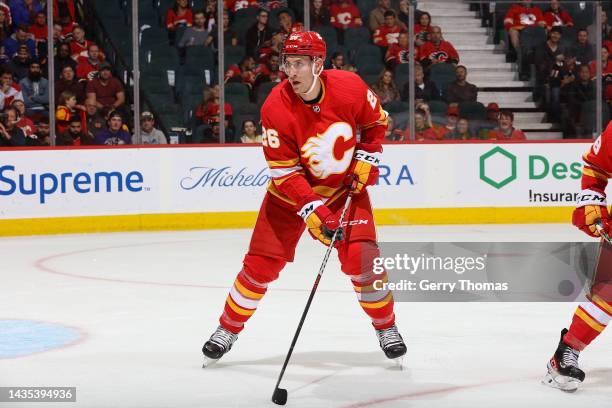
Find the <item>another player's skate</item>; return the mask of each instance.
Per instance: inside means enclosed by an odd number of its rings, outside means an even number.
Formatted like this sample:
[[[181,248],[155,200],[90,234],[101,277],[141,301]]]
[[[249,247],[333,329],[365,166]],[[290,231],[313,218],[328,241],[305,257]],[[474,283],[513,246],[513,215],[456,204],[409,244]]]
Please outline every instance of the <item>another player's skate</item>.
[[[568,331],[567,329],[563,329],[561,333],[561,338],[557,349],[547,365],[548,372],[542,382],[547,385],[568,392],[572,392],[576,391],[580,383],[582,383],[585,377],[585,373],[578,367],[578,363],[579,351],[564,343],[563,338]]]
[[[389,359],[394,359],[401,367],[403,357],[407,350],[406,346],[395,324],[389,328],[375,331],[379,340],[380,347]]]
[[[208,367],[216,362],[225,354],[230,350],[233,344],[238,339],[238,335],[227,330],[220,326],[219,326],[207,342],[203,345],[202,351],[205,357],[203,368]]]

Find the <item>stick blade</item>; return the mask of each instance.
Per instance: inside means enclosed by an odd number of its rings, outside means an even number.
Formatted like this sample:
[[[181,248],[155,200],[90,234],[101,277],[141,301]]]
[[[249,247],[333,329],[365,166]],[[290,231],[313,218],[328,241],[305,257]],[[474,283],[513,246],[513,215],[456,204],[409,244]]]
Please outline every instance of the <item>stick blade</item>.
[[[276,388],[273,394],[272,399],[273,402],[278,405],[285,405],[287,401],[288,393],[286,389],[278,388]]]

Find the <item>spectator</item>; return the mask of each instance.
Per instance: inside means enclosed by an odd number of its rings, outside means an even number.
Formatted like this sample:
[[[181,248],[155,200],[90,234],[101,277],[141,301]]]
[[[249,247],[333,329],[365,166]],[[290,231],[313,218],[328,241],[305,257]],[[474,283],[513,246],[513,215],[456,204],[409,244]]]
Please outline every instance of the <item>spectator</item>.
[[[329,26],[331,17],[330,15],[330,11],[327,7],[323,5],[323,0],[312,0],[310,8],[310,15],[311,29],[323,26]]]
[[[43,8],[41,4],[38,0],[12,0],[9,4],[10,6],[12,19],[14,25],[24,25],[28,26],[32,24],[31,17],[35,15],[39,12],[43,11]]]
[[[260,49],[270,45],[273,34],[272,29],[268,26],[269,12],[264,9],[259,9],[256,19],[256,23],[251,26],[247,32],[246,37],[246,54],[257,58],[259,55]]]
[[[123,118],[119,112],[115,111],[111,111],[107,120],[108,127],[96,132],[93,144],[98,145],[120,145],[131,144],[131,139],[130,135],[123,127]]]
[[[4,46],[0,44],[0,66],[4,66],[4,65],[9,63],[10,62],[10,58],[6,55],[4,50]]]
[[[7,15],[4,8],[0,8],[0,42],[4,42],[10,35],[11,33],[11,25],[8,21]]]
[[[576,43],[569,48],[566,52],[568,57],[575,59],[577,65],[587,65],[595,58],[595,54],[593,45],[589,43],[588,36],[588,31],[585,29],[579,29],[577,33],[577,39]]]
[[[159,130],[155,126],[155,121],[154,116],[151,112],[145,111],[140,115],[140,129],[139,133],[141,139],[140,144],[146,145],[149,144],[168,144],[165,135]],[[132,144],[137,144],[137,136],[135,133],[132,139]]]
[[[544,20],[546,24],[547,29],[550,30],[554,27],[573,27],[574,23],[572,18],[566,10],[562,9],[560,4],[560,0],[551,0],[549,10],[544,13]]]
[[[59,133],[56,140],[56,145],[61,146],[74,146],[89,145],[93,144],[93,140],[89,134],[83,128],[82,122],[79,118],[75,116],[70,119],[68,124],[64,132]]]
[[[473,84],[467,82],[467,68],[462,65],[458,65],[455,70],[457,80],[449,85],[446,92],[446,98],[448,103],[477,102],[478,88]]]
[[[330,7],[330,21],[332,26],[335,27],[338,34],[338,40],[339,44],[344,44],[344,34],[347,28],[358,27],[363,25],[359,9],[357,7],[351,0],[339,0],[339,3],[333,3]]]
[[[22,90],[24,105],[29,111],[43,111],[47,109],[49,104],[48,80],[42,76],[42,72],[40,64],[38,61],[32,61],[29,66],[29,71],[27,76],[21,80],[19,84]]]
[[[212,32],[213,27],[215,27],[217,23],[216,17],[217,15],[217,0],[206,0],[206,6],[204,10],[205,12],[205,27],[209,33]]]
[[[469,120],[466,118],[459,118],[456,125],[455,129],[451,132],[450,132],[445,135],[445,139],[454,140],[466,140],[473,139],[473,135],[471,133],[469,126]]]
[[[71,66],[65,66],[62,70],[59,80],[55,82],[55,86],[56,104],[60,94],[65,91],[69,91],[75,94],[77,101],[77,105],[85,105],[86,96],[86,92],[85,88],[87,81],[85,80],[80,80],[76,78],[74,71]]]
[[[88,46],[87,56],[81,56],[77,58],[77,63],[76,74],[79,79],[85,79],[91,81],[98,77],[101,66],[103,62],[100,51],[98,45],[93,43]]]
[[[430,34],[432,30],[431,21],[431,15],[427,12],[423,12],[419,18],[419,24],[415,24],[414,30],[416,38],[415,42],[417,46],[421,46],[430,40]]]
[[[548,109],[547,112],[547,121],[558,122],[562,121],[561,110],[562,89],[575,80],[575,75],[576,67],[574,59],[565,58],[563,54],[562,54],[557,57],[557,62],[552,68],[548,82],[545,86],[545,91],[544,95],[545,99],[545,104]]]
[[[178,48],[181,49],[191,46],[204,46],[206,42],[208,36],[208,32],[205,27],[205,16],[204,11],[197,11],[193,13],[193,25],[187,28],[180,39],[178,44]]]
[[[241,131],[241,135],[240,139],[241,143],[255,143],[259,144],[262,143],[262,135],[258,134],[256,125],[253,120],[246,120],[242,122]]]
[[[459,110],[456,105],[452,105],[447,108],[446,119],[447,121],[445,126],[438,129],[437,134],[439,139],[448,138],[447,135],[454,132],[456,128],[459,117]],[[453,138],[452,136],[449,138]]]
[[[195,115],[200,124],[208,124],[213,116],[219,115],[219,91],[219,85],[215,85],[211,88],[203,90],[203,100],[196,110]],[[227,119],[228,115],[231,119],[233,113],[231,105],[226,101],[224,104],[224,111]]]
[[[387,50],[385,57],[385,62],[388,68],[394,69],[396,65],[402,64],[410,62],[409,38],[407,32],[403,32],[399,34],[399,35],[397,44],[392,44]]]
[[[85,38],[85,30],[80,26],[75,26],[72,31],[73,35],[73,38],[69,45],[70,45],[70,51],[72,58],[76,60],[80,56],[88,56],[88,47],[93,43]]]
[[[399,5],[398,20],[407,27],[409,26],[409,0],[400,0]]]
[[[196,130],[193,137],[194,143],[220,143],[220,117],[216,115],[211,117],[207,123],[203,126],[199,126]],[[228,135],[226,131],[226,138],[229,140],[233,139]]]
[[[279,12],[277,16],[280,29],[283,35],[283,41],[289,35],[294,32],[304,31],[304,25],[300,22],[294,22],[291,14],[288,10],[284,10]]]
[[[378,6],[370,12],[368,21],[369,25],[371,31],[374,32],[381,26],[385,23],[385,12],[391,10],[391,0],[378,0]]]
[[[385,12],[385,20],[384,24],[379,26],[379,27],[373,34],[373,43],[381,47],[385,48],[398,43],[400,33],[406,31],[398,22],[394,10],[389,10]]]
[[[98,108],[106,107],[115,110],[122,107],[125,102],[125,94],[123,86],[119,80],[113,77],[110,64],[107,62],[103,62],[100,65],[99,77],[88,83],[86,88],[87,98],[95,103]]]
[[[255,69],[255,61],[253,57],[249,56],[245,56],[240,62],[239,65],[230,65],[227,70],[225,74],[224,82],[241,82],[248,86],[252,90],[255,83],[256,76]]]
[[[48,36],[47,34],[48,28],[46,18],[46,13],[42,11],[37,13],[36,13],[33,24],[29,27],[28,31],[34,39],[37,44],[43,43],[46,45],[47,40]]]
[[[514,116],[513,112],[506,110],[501,110],[499,114],[498,121],[498,126],[489,132],[489,139],[502,140],[525,140],[526,138],[523,132],[519,129],[514,128],[513,124]]]
[[[459,63],[459,56],[453,45],[449,42],[442,39],[442,32],[440,27],[436,26],[432,26],[430,36],[431,41],[427,42],[421,47],[419,49],[419,59],[422,66],[426,69],[432,65],[440,63],[449,63],[455,65]]]
[[[238,41],[236,33],[230,28],[229,19],[229,15],[227,11],[228,10],[224,10],[223,16],[223,20],[224,42],[225,46],[234,46],[238,45]],[[210,35],[207,37],[205,45],[210,47],[211,43],[216,51],[218,47],[218,35],[217,28],[215,25],[210,32]]]
[[[276,31],[278,32],[273,32],[271,40],[268,46],[266,42],[259,50],[259,61],[262,62],[266,61],[270,56],[276,53],[280,55],[283,47],[284,39],[284,34],[280,31]]]
[[[489,139],[489,132],[497,126],[498,122],[500,109],[497,103],[492,102],[487,105],[486,112],[486,119],[480,123],[478,131],[478,139]]]
[[[380,75],[376,84],[371,87],[373,91],[377,94],[380,99],[380,102],[383,106],[390,102],[400,100],[400,94],[395,83],[393,79],[393,72],[385,68]]]
[[[85,105],[86,111],[86,129],[89,136],[92,140],[99,131],[103,129],[107,128],[106,118],[104,114],[98,110],[97,106],[91,101],[87,101]]]
[[[20,45],[25,44],[28,48],[30,55],[35,56],[36,54],[36,45],[34,40],[33,40],[28,32],[28,26],[20,25],[16,29],[14,34],[4,40],[3,44],[5,48],[5,52],[8,57],[11,58],[17,53]]]
[[[4,1],[0,0],[0,11],[5,14],[6,19],[6,23],[9,27],[13,25],[11,9],[9,5]]]
[[[602,38],[607,39],[609,38],[612,33],[612,27],[608,22],[608,17],[607,12],[604,8],[602,11],[602,29],[601,27]]]
[[[0,78],[0,111],[4,110],[7,107],[11,104],[13,100],[17,99],[23,101],[23,96],[20,85],[14,83],[13,78],[12,72],[6,68],[1,71]]]
[[[64,37],[62,33],[62,28],[61,24],[57,23],[53,23],[53,36],[54,46],[56,49],[58,45],[65,42],[67,44],[68,44],[68,40],[64,38]]]
[[[17,113],[13,108],[8,108],[6,112],[0,113],[0,146],[6,147],[19,146],[24,146],[26,142],[25,134],[20,128],[16,126],[17,120],[16,121]]]
[[[256,79],[256,83],[257,85],[262,82],[280,82],[286,78],[287,78],[286,74],[280,69],[280,64],[279,55],[275,53],[271,55],[265,63],[261,64],[255,69]]]
[[[50,146],[50,137],[49,120],[47,116],[40,116],[35,123],[36,131],[35,136],[39,146]]]
[[[535,49],[534,63],[536,70],[536,85],[541,86],[548,83],[553,66],[555,66],[559,55],[563,55],[560,45],[561,35],[561,30],[559,27],[555,27],[548,33],[548,40]]]
[[[175,0],[175,4],[166,11],[166,27],[168,31],[168,37],[170,45],[173,46],[175,42],[177,28],[181,26],[191,26],[193,22],[193,17],[191,8],[189,4],[188,0]]]
[[[516,60],[516,54],[514,54],[520,50],[520,31],[528,27],[546,27],[546,23],[544,19],[544,15],[539,7],[532,5],[532,0],[523,0],[514,4],[508,9],[504,19],[504,26],[507,31],[511,43],[514,49],[511,53],[511,60]]]
[[[60,34],[63,39],[63,41],[67,42],[71,42],[73,39],[73,30],[78,24],[74,21],[70,15],[62,15],[60,18],[61,32]]]
[[[15,110],[17,114],[16,119],[16,126],[22,129],[26,138],[36,137],[35,136],[37,130],[33,120],[28,117],[26,113],[26,108],[24,102],[20,100],[14,100],[10,106]]]
[[[335,51],[331,56],[329,66],[328,64],[327,69],[343,69],[343,68],[345,64],[345,58],[343,53],[339,51]]]
[[[57,131],[60,133],[65,132],[70,122],[73,118],[78,118],[82,123],[82,127],[86,128],[86,112],[77,106],[77,102],[76,95],[69,91],[65,91],[60,95],[55,114]]]
[[[603,95],[604,99],[609,102],[612,101],[612,62],[609,57],[609,52],[608,48],[604,46],[602,49],[602,59],[601,63],[602,65]],[[597,71],[596,61],[592,61],[589,65],[591,77],[593,80],[596,79]]]
[[[415,140],[418,141],[434,140],[438,140],[438,136],[434,130],[430,115],[422,109],[417,109],[415,112]]]
[[[76,73],[77,67],[77,62],[71,57],[69,44],[65,43],[60,43],[57,49],[56,55],[54,59],[54,66],[56,75],[56,79],[59,79],[61,75],[65,66],[70,66],[75,74]]]
[[[416,63],[415,68],[415,95],[414,99],[417,100],[429,101],[434,100],[441,100],[440,92],[435,84],[431,81],[425,79],[424,72],[422,66]],[[409,94],[409,85],[410,84],[406,83],[402,92],[402,100],[407,101],[410,99]]]
[[[567,109],[563,110],[564,126],[564,133],[565,137],[591,137],[587,130],[591,124],[586,124],[584,118],[583,103],[595,100],[595,83],[591,79],[591,73],[587,65],[581,65],[577,67],[577,79],[562,89],[567,101]]]
[[[32,61],[31,55],[29,54],[27,46],[22,44],[19,47],[17,54],[13,56],[9,64],[7,64],[9,69],[12,71],[14,76],[17,81],[21,81],[25,77],[26,77],[29,71],[30,62]]]

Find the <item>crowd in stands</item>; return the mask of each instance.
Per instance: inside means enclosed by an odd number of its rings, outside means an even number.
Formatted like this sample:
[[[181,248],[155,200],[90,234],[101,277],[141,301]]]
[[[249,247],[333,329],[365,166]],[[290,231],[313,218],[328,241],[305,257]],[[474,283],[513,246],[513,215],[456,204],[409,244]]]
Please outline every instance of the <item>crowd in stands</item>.
[[[478,88],[469,82],[470,70],[453,44],[444,38],[444,30],[426,10],[415,10],[414,39],[408,35],[409,0],[311,0],[310,5],[310,27],[322,35],[328,44],[327,69],[341,69],[358,73],[378,95],[393,124],[388,131],[389,141],[428,140],[525,139],[524,133],[514,127],[514,112],[500,108],[504,101],[484,106],[478,102]],[[62,145],[129,144],[140,139],[145,143],[168,143],[167,137],[157,129],[155,115],[145,108],[138,129],[131,129],[132,119],[124,82],[114,75],[114,68],[79,17],[77,0],[54,0],[53,40],[55,51],[55,112],[48,112],[47,47],[47,21],[43,4],[38,0],[0,0],[0,122],[0,145],[48,145],[49,114],[56,118],[57,143]],[[259,141],[259,107],[274,85],[286,77],[278,65],[283,42],[291,32],[303,30],[301,2],[282,0],[225,0],[222,22],[217,21],[217,0],[175,0],[158,2],[159,27],[167,41],[168,51],[175,51],[181,68],[188,66],[192,49],[208,49],[217,64],[219,44],[217,24],[222,23],[226,66],[223,79],[226,89],[224,110],[227,142],[248,143]],[[529,0],[519,0],[505,10],[502,19],[508,61],[518,61],[521,80],[530,79],[531,69],[535,72],[533,92],[534,100],[547,111],[547,120],[561,123],[566,136],[592,136],[587,122],[593,118],[585,109],[595,99],[596,55],[588,27],[575,26],[573,14],[562,1],[552,0],[544,7]],[[198,102],[190,105],[184,98],[183,89],[173,89],[174,100],[187,114],[183,124],[191,130],[190,143],[218,143],[220,130],[219,89],[214,65],[209,67],[213,77],[186,86],[196,89]],[[605,14],[601,30],[604,37],[602,77],[605,101],[612,104],[612,63],[609,59],[612,31]],[[416,135],[409,135],[407,113],[411,99],[415,104]],[[410,94],[408,65],[414,61],[414,95]],[[533,32],[542,34],[541,41],[529,41]],[[160,104],[150,103],[150,110],[156,111]],[[414,55],[409,54],[412,42]]]
[[[117,144],[130,144],[134,139],[128,126],[131,113],[126,103],[126,93],[123,85],[112,73],[113,68],[100,49],[99,45],[89,40],[77,4],[74,0],[54,0],[53,34],[55,86],[55,112],[49,112],[49,91],[47,49],[48,29],[45,3],[38,0],[9,0],[0,2],[0,146],[48,146],[50,142],[50,115],[54,116],[56,124],[56,144],[61,146]],[[140,133],[144,143],[166,143],[166,138],[162,133],[151,128],[152,115],[146,111],[142,116]]]

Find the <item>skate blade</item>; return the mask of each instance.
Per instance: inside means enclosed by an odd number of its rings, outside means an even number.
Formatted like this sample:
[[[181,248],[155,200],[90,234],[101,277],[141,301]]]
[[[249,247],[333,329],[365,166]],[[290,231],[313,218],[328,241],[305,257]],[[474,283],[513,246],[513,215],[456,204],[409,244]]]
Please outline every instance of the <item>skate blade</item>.
[[[218,359],[214,359],[204,356],[204,362],[202,366],[202,368],[208,368],[212,366],[217,362],[220,360]]]
[[[576,392],[581,381],[565,376],[559,375],[553,375],[553,373],[547,373],[542,380],[542,384],[570,393]]]
[[[394,363],[394,368],[399,370],[402,371],[404,370],[404,363],[403,365],[404,356],[399,356],[401,357],[394,358],[392,359]]]

